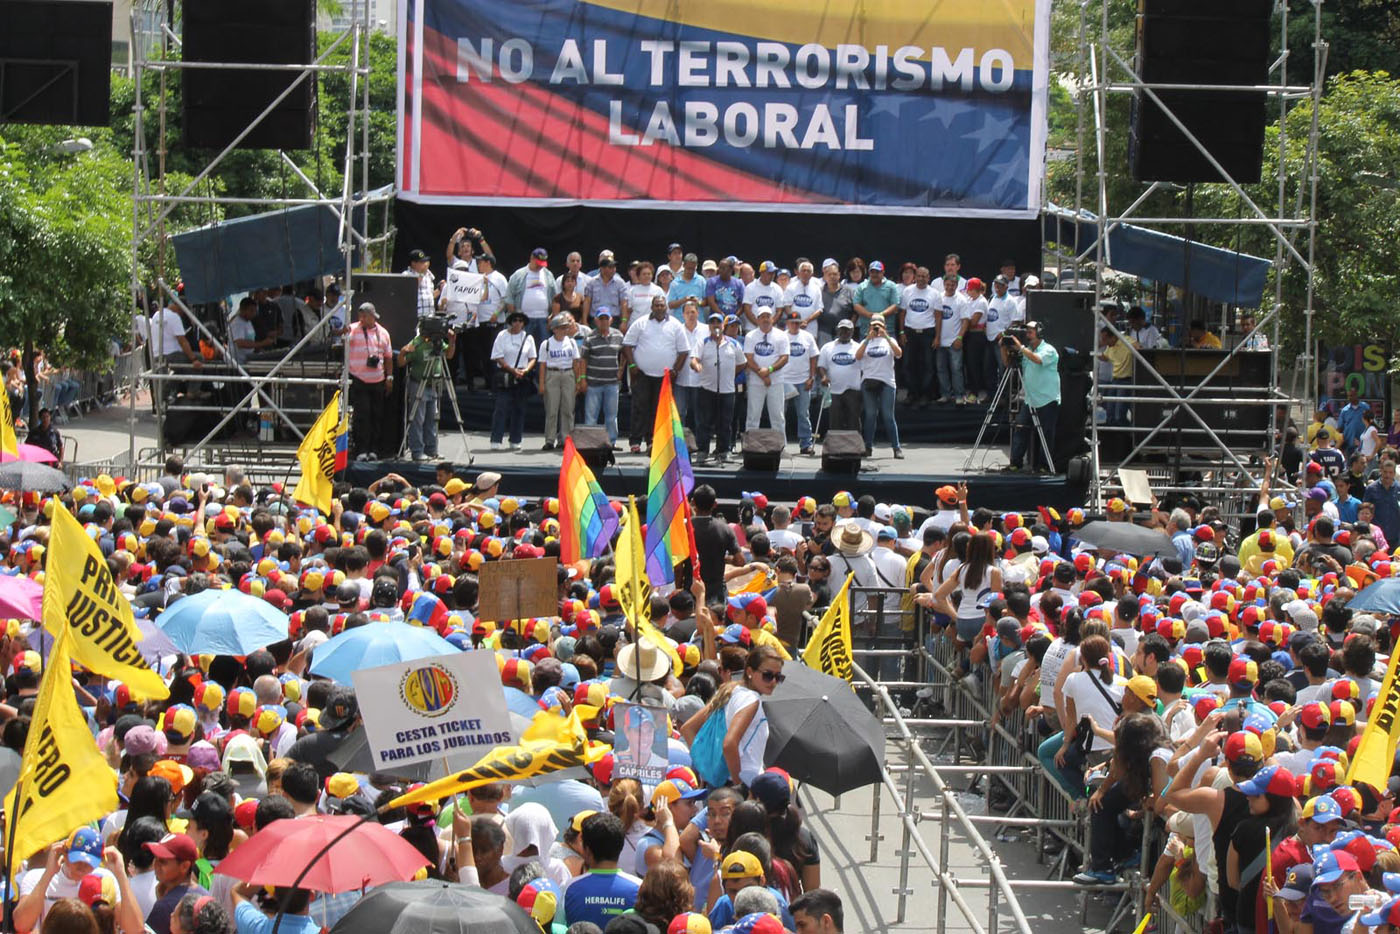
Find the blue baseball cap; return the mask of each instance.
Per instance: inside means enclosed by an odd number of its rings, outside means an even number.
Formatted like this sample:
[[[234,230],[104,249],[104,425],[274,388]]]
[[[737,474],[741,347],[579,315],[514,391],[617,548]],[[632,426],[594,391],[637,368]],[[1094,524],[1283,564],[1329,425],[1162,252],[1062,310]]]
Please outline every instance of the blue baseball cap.
[[[1312,886],[1314,878],[1313,866],[1307,862],[1292,867],[1287,871],[1284,883],[1277,893],[1278,897],[1291,901],[1298,901],[1306,898]]]
[[[1337,881],[1345,873],[1349,871],[1359,872],[1360,868],[1354,856],[1350,853],[1345,851],[1328,849],[1315,858],[1313,865],[1314,884],[1329,884]]]
[[[1361,924],[1371,927],[1375,927],[1379,925],[1395,925],[1400,924],[1400,896],[1389,899],[1377,910],[1368,914],[1362,914],[1359,919]]]
[[[592,313],[595,318],[602,316],[613,317],[613,312],[611,308],[607,306],[599,306],[598,308],[594,309]]]
[[[84,863],[91,867],[96,868],[100,867],[102,862],[103,848],[102,839],[95,829],[85,826],[77,829],[69,836],[67,844],[67,857],[70,862],[75,861]]]

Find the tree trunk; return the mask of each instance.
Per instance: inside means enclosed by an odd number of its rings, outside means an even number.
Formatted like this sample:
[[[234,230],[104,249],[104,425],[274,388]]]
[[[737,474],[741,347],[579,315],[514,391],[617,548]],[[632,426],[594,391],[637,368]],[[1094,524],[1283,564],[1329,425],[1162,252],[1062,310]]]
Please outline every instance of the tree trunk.
[[[28,391],[28,403],[26,417],[26,424],[30,429],[37,424],[41,400],[41,392],[35,365],[36,350],[32,338],[26,338],[24,344],[23,363]]]

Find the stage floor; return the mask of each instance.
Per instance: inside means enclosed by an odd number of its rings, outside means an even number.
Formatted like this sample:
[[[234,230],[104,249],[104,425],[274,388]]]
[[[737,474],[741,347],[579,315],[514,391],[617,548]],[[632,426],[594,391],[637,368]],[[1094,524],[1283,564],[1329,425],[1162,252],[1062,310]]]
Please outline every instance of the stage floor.
[[[805,494],[826,502],[839,490],[871,494],[881,501],[926,508],[932,504],[937,486],[964,480],[969,484],[970,504],[1005,511],[1026,511],[1043,504],[1062,510],[1084,504],[1086,489],[1069,484],[1064,477],[1005,472],[1006,448],[984,448],[969,462],[970,444],[911,444],[904,447],[905,459],[894,459],[890,447],[878,447],[857,476],[821,472],[821,458],[801,456],[791,444],[777,471],[745,471],[740,457],[722,466],[698,466],[693,469],[698,483],[710,483],[722,499],[737,499],[745,492],[760,491],[776,502],[790,502]],[[561,453],[541,451],[538,434],[521,452],[491,451],[485,437],[474,433],[468,436],[474,461],[469,463],[468,451],[458,431],[440,432],[440,458],[420,465],[409,461],[351,462],[348,473],[351,482],[361,486],[393,470],[415,484],[431,483],[436,462],[451,461],[465,480],[489,469],[503,475],[502,492],[532,498],[557,494]],[[632,454],[624,448],[616,453],[616,463],[598,473],[599,484],[609,496],[646,495],[648,460],[646,454]]]

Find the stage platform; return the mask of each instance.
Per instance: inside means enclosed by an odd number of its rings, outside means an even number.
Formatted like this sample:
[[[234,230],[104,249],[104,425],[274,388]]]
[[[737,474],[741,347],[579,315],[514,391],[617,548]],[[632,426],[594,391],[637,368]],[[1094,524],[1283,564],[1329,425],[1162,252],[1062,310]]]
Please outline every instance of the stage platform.
[[[838,490],[873,494],[878,500],[928,509],[938,486],[966,480],[971,504],[1001,511],[1028,511],[1041,504],[1061,509],[1084,505],[1087,488],[1069,484],[1065,477],[1005,472],[1005,447],[982,449],[968,466],[969,444],[905,444],[905,459],[895,459],[889,447],[878,447],[858,476],[822,473],[820,457],[801,456],[791,444],[777,472],[746,471],[738,458],[722,466],[699,466],[694,469],[697,482],[713,485],[721,499],[736,500],[745,492],[760,491],[776,502],[790,502],[805,494],[827,503]],[[540,436],[527,434],[525,451],[491,451],[485,437],[475,433],[468,436],[475,462],[470,463],[459,432],[442,431],[439,460],[415,465],[412,461],[352,462],[346,475],[351,483],[362,486],[392,471],[415,484],[432,484],[437,461],[451,461],[465,480],[487,470],[501,473],[503,492],[530,498],[556,495],[561,459],[559,452],[540,451]],[[616,453],[616,463],[601,471],[597,479],[609,496],[646,495],[648,460],[645,454],[632,454],[624,448]]]

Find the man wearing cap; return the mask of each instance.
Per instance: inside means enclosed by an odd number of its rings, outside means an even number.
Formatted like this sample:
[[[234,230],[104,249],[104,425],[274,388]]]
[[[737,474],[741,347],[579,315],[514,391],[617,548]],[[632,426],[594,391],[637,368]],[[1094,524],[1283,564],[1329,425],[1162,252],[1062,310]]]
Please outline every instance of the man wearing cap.
[[[870,264],[867,278],[855,291],[853,307],[856,317],[858,335],[864,338],[868,332],[871,319],[876,315],[883,315],[888,332],[897,339],[902,331],[899,324],[900,306],[900,293],[899,286],[885,277],[883,263],[877,259]]]
[[[582,342],[581,359],[585,379],[584,422],[589,425],[602,425],[606,428],[610,444],[616,443],[618,433],[617,422],[618,394],[625,362],[621,360],[624,335],[612,328],[614,308],[601,304],[593,312],[594,331]]]
[[[169,833],[157,843],[145,843],[144,847],[154,858],[153,871],[156,877],[155,902],[146,918],[146,925],[157,934],[171,934],[171,917],[177,904],[186,894],[209,895],[209,891],[191,881],[191,874],[199,855],[193,840],[185,834]]]
[[[684,265],[682,244],[678,242],[671,242],[667,248],[667,262],[663,268],[669,270],[673,278],[680,275]]]
[[[743,283],[734,277],[735,258],[731,256],[721,260],[716,264],[717,274],[707,280],[706,299],[710,312],[717,312],[724,316],[739,315],[745,291]]]
[[[616,274],[616,261],[611,251],[605,250],[599,254],[599,265],[597,275],[591,278],[583,292],[584,304],[583,308],[585,323],[592,324],[596,309],[606,307],[612,311],[615,326],[629,299],[628,283]]]
[[[350,402],[352,409],[351,441],[358,459],[366,460],[387,454],[389,420],[388,415],[389,402],[393,389],[393,349],[389,332],[379,323],[379,315],[373,303],[365,302],[358,307],[358,320],[350,330],[347,339],[347,357],[350,380]]]
[[[814,454],[811,418],[811,394],[816,378],[818,350],[814,337],[803,326],[803,316],[794,309],[788,309],[783,312],[786,318],[786,335],[789,345],[789,360],[779,373],[786,392],[790,388],[794,393],[792,400],[796,415],[798,440],[801,454],[808,455]]]
[[[856,355],[859,346],[852,339],[856,324],[849,318],[840,318],[836,325],[836,337],[822,346],[818,358],[818,372],[822,386],[829,390],[831,397],[829,416],[829,430],[859,431],[861,427],[861,415],[863,404],[861,388],[861,361]]]
[[[100,874],[112,879],[112,874],[102,866],[103,847],[100,835],[92,827],[80,827],[65,840],[54,844],[47,849],[43,868],[31,868],[20,877],[18,890],[20,896],[14,908],[13,919],[15,930],[28,932],[38,930],[49,909],[59,900],[77,897],[82,880],[90,874]],[[30,865],[37,865],[37,857]]]
[[[758,323],[758,315],[761,310],[767,308],[775,317],[784,299],[784,290],[774,283],[774,277],[777,270],[776,264],[766,259],[760,264],[757,278],[744,289],[742,316],[749,327],[756,327]]]
[[[457,330],[448,329],[446,342],[418,334],[398,352],[398,365],[407,368],[408,380],[406,395],[410,407],[406,439],[413,461],[420,463],[438,456],[439,395],[452,389],[448,379],[450,363],[456,353]]]
[[[414,249],[409,252],[409,266],[405,273],[417,276],[418,280],[416,311],[419,318],[434,314],[436,300],[434,286],[435,280],[430,268],[430,259],[425,250]]]
[[[1058,369],[1058,350],[1041,337],[1038,322],[1026,322],[1027,341],[1023,343],[1013,335],[1009,336],[1010,346],[1003,343],[1000,352],[1005,366],[1012,366],[1017,359],[1021,368],[1025,403],[1017,413],[1010,453],[1010,470],[1020,470],[1029,452],[1031,466],[1046,469],[1052,461],[1060,400],[1060,379]],[[1041,433],[1044,439],[1043,448],[1040,443]],[[1046,463],[1040,464],[1041,453]],[[1032,421],[1031,412],[1037,415]]]
[[[532,251],[529,261],[510,276],[507,286],[506,305],[508,311],[522,311],[527,317],[526,331],[534,338],[537,348],[549,338],[549,314],[552,303],[559,290],[556,278],[547,267],[548,254],[544,247],[536,247]]]
[[[1024,320],[1024,302],[1010,291],[1007,278],[1000,274],[993,282],[993,294],[988,300],[986,316],[986,361],[987,385],[993,392],[1000,381],[1003,371],[999,349],[999,341],[1006,328]]]
[[[530,372],[537,363],[537,346],[533,338],[526,330],[527,316],[519,310],[512,310],[507,317],[507,329],[497,333],[491,352],[491,359],[497,370],[490,444],[492,450],[500,450],[508,429],[511,449],[517,451],[522,449],[525,404],[533,378]]]
[[[658,292],[651,299],[650,314],[628,329],[623,339],[622,358],[629,372],[632,400],[629,434],[631,453],[639,453],[643,438],[650,443],[654,422],[656,404],[665,372],[669,370],[673,381],[690,355],[691,345],[683,324],[669,314],[664,296]]]
[[[789,361],[790,344],[787,335],[774,328],[773,309],[765,304],[757,307],[757,328],[745,335],[744,346],[748,372],[746,376],[747,410],[746,429],[751,431],[760,428],[763,414],[767,410],[770,427],[781,434],[785,440],[785,388],[778,374]]]
[[[701,463],[710,457],[710,441],[714,439],[714,460],[722,464],[732,449],[734,412],[737,372],[746,365],[746,357],[740,341],[723,333],[723,316],[712,310],[708,316],[708,335],[700,340],[694,356],[700,366],[694,427],[697,451],[693,453]]]
[[[548,451],[563,447],[564,441],[574,428],[575,400],[584,379],[584,365],[581,359],[577,340],[566,335],[574,321],[568,313],[560,312],[550,322],[551,335],[543,344],[539,352],[544,364],[539,369],[539,389],[545,404],[545,439],[541,449]]]
[[[814,276],[814,269],[811,262],[804,260],[797,265],[797,275],[788,285],[785,291],[783,305],[796,312],[800,319],[800,327],[809,333],[815,340],[819,339],[819,322],[824,312],[822,295],[823,281]]]
[[[698,257],[693,253],[685,253],[683,259],[681,268],[676,274],[670,284],[667,294],[668,307],[672,313],[678,315],[688,299],[692,299],[701,305],[706,305],[706,278],[697,271]]]
[[[903,311],[906,342],[905,374],[908,385],[908,403],[922,408],[928,406],[933,399],[932,384],[934,376],[933,347],[937,329],[936,309],[940,303],[937,291],[930,287],[930,272],[926,266],[917,266],[914,272],[914,282],[902,289],[901,304]]]

